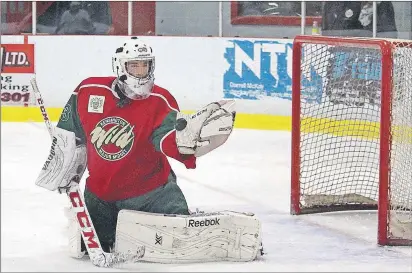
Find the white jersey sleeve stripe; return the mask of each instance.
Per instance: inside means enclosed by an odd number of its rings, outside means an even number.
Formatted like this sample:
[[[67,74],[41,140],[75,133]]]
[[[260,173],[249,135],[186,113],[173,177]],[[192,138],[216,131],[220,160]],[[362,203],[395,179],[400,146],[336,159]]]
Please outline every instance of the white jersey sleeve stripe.
[[[171,106],[168,101],[163,95],[155,93],[151,93],[150,96],[155,96],[159,97],[165,101],[165,102],[171,110],[173,110],[177,112],[179,112],[179,111]]]

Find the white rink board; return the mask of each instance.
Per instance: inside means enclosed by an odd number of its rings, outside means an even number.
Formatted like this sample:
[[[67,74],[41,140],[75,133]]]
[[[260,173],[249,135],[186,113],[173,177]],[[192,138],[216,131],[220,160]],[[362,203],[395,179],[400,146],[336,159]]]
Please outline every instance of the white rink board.
[[[155,82],[173,93],[183,110],[192,110],[197,109],[212,101],[223,99],[223,76],[229,65],[224,57],[225,51],[230,44],[230,40],[255,41],[260,39],[198,37],[187,37],[145,36],[143,39],[153,47],[156,58]],[[72,92],[83,79],[92,76],[112,76],[111,61],[113,52],[118,48],[127,37],[123,36],[28,36],[28,43],[35,43],[36,70],[39,86],[43,94],[46,106],[51,107],[63,107]],[[243,113],[256,113],[287,116],[291,116],[291,100],[278,98],[267,97],[256,100],[239,99],[237,103],[237,111]],[[1,43],[14,43],[23,42],[23,36],[4,36]],[[285,73],[291,74],[291,52],[288,48],[287,67],[277,67]],[[292,40],[276,40],[264,39],[264,42],[292,43]]]

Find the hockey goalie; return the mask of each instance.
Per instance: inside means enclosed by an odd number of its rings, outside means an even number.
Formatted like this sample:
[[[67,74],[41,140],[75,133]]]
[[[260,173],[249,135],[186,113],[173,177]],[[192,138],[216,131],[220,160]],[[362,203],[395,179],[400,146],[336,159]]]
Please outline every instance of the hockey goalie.
[[[235,118],[234,101],[227,100],[210,103],[193,114],[182,114],[175,99],[168,90],[154,84],[155,59],[152,48],[138,37],[131,37],[117,48],[112,59],[113,77],[91,77],[82,81],[73,92],[62,113],[53,134],[50,153],[36,181],[36,185],[54,191],[70,193],[77,187],[86,167],[88,171],[83,197],[102,248],[106,253],[121,252],[133,252],[144,246],[142,261],[165,263],[222,261],[253,261],[261,252],[261,224],[257,217],[251,213],[224,211],[209,213],[190,213],[185,197],[177,183],[177,178],[168,161],[168,157],[178,160],[189,169],[195,168],[197,157],[204,156],[225,143],[232,131]],[[73,207],[67,209],[66,214],[69,218],[69,247],[71,256],[81,258],[88,252],[80,232],[80,227],[85,224],[73,210],[77,203],[72,201]]]

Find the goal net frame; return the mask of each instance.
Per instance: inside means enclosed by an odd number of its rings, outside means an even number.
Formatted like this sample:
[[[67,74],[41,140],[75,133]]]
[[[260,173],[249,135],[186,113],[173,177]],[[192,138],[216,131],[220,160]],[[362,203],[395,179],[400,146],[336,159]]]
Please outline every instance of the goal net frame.
[[[369,210],[378,209],[378,229],[377,240],[379,245],[412,245],[412,240],[400,238],[395,238],[391,237],[388,223],[391,212],[390,203],[390,174],[390,162],[391,158],[390,154],[391,144],[391,115],[392,97],[391,97],[393,82],[393,57],[394,45],[391,40],[387,39],[350,38],[336,37],[330,37],[314,35],[299,35],[294,38],[293,47],[292,90],[292,129],[291,180],[290,213],[294,215],[327,212],[357,210]],[[379,179],[378,200],[362,204],[358,199],[364,197],[354,194],[348,194],[342,197],[344,201],[339,204],[334,204],[325,195],[324,201],[309,207],[302,206],[301,173],[301,112],[302,74],[302,51],[305,44],[314,44],[350,48],[357,48],[376,49],[380,51],[381,55],[381,87],[379,133]],[[412,45],[412,41],[406,42]]]

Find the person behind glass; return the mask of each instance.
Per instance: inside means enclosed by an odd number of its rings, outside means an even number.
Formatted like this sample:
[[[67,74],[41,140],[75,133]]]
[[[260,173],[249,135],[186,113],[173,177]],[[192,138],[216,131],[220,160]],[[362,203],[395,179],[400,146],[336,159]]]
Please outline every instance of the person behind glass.
[[[343,2],[328,1],[324,3],[322,13],[322,35],[331,36],[363,36],[358,34],[359,30],[363,29],[361,23],[358,19],[361,11],[361,4],[359,1]]]
[[[77,34],[82,35],[89,34],[93,34],[95,29],[92,21],[88,12],[81,8],[81,3],[77,1],[72,1],[70,4],[69,10],[65,11],[62,16],[60,20],[59,24],[56,30],[56,34]]]
[[[368,1],[361,1],[341,2],[329,1],[324,3],[322,13],[322,34],[328,36],[343,36],[366,37],[371,37],[373,28],[373,11],[372,2]],[[383,2],[377,2],[377,36],[392,37],[397,35],[397,31],[395,21],[393,5],[390,1],[386,2],[382,1]]]
[[[392,2],[388,1],[377,1],[377,37],[397,38],[397,31],[395,19],[395,15],[393,6]],[[362,3],[362,7],[359,19],[364,29],[371,31],[373,31],[373,1],[367,1]]]

